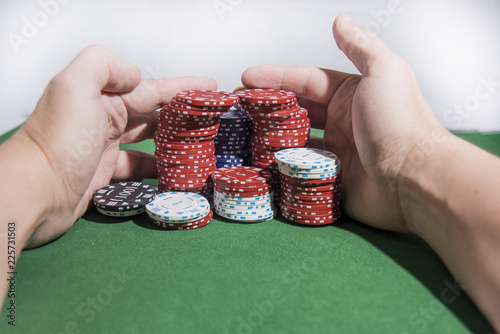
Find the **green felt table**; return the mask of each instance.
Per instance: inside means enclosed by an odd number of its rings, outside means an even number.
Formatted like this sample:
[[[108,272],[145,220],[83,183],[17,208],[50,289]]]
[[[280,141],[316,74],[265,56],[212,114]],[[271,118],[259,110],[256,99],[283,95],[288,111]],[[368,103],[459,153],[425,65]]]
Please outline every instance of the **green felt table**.
[[[346,217],[334,225],[319,227],[298,226],[279,218],[260,224],[237,224],[217,217],[206,227],[190,231],[165,231],[154,226],[145,214],[130,219],[105,217],[90,209],[66,234],[48,245],[23,252],[17,267],[17,315],[15,328],[7,325],[6,302],[1,315],[0,333],[457,333],[493,333],[491,326],[463,291],[456,287],[452,276],[434,252],[417,237],[377,230]],[[464,138],[500,156],[500,135],[459,134]],[[153,142],[146,141],[131,147],[152,152]],[[145,180],[146,184],[157,184],[155,180]]]

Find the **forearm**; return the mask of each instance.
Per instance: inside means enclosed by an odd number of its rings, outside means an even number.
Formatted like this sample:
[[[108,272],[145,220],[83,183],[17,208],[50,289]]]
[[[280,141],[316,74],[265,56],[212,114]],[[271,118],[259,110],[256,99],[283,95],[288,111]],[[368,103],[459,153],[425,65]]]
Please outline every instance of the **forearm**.
[[[0,303],[4,300],[9,277],[8,273],[15,270],[11,267],[15,248],[15,263],[17,263],[21,252],[35,228],[47,216],[47,204],[50,197],[50,181],[47,176],[47,167],[44,163],[45,159],[42,152],[29,140],[22,136],[16,135],[0,147],[0,185],[0,202],[2,206],[0,213],[0,244],[1,248],[0,259]]]
[[[428,242],[443,260],[457,280],[498,331],[500,331],[500,209],[499,201],[500,185],[500,159],[452,135],[447,135],[441,143],[434,142],[434,148],[427,153],[420,163],[408,162],[402,170],[399,181],[399,191],[402,210],[409,228]]]

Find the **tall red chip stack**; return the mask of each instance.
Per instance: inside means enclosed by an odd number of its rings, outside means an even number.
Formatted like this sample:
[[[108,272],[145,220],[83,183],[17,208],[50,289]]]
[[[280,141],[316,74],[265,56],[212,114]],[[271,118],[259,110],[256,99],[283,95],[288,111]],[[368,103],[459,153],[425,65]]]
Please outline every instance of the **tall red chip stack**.
[[[219,117],[238,101],[238,96],[227,92],[208,90],[192,90],[178,93],[160,112],[158,127],[155,136],[155,155],[157,163],[159,187],[159,192],[174,191],[194,192],[208,198],[213,196],[210,174],[215,168],[216,161],[214,139],[217,135],[219,124]]]
[[[310,121],[308,117],[308,111],[298,105],[295,93],[283,90],[267,89],[246,89],[235,92],[240,98],[239,108],[250,116],[253,122],[253,135],[251,144],[252,154],[252,162],[253,166],[270,170],[274,176],[276,194],[274,198],[277,204],[279,200],[280,188],[280,174],[274,159],[274,154],[282,149],[307,146],[310,129]]]

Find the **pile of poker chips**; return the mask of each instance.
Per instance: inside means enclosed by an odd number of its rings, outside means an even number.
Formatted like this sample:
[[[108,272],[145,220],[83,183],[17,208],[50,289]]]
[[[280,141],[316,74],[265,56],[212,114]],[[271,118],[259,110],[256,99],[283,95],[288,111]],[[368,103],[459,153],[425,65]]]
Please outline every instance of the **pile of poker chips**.
[[[257,167],[241,166],[235,167],[225,167],[212,172],[212,176],[214,184],[214,209],[217,214],[228,219],[241,222],[260,222],[268,220],[274,217],[275,213],[273,203],[273,181],[272,174],[268,171]]]
[[[123,217],[127,217],[137,215],[145,212],[145,206],[152,201],[157,193],[155,187],[139,182],[131,181],[111,184],[97,191],[93,196],[93,202],[98,212],[106,216]]]
[[[156,225],[169,230],[190,230],[205,226],[211,222],[213,215],[209,202],[206,198],[198,194],[187,192],[166,192],[157,195],[154,200],[146,205],[146,210],[151,219]]]
[[[230,107],[238,101],[238,96],[225,92],[209,90],[192,90],[178,93],[160,112],[158,128],[155,137],[155,155],[157,163],[159,187],[160,192],[173,191],[187,191],[197,193],[210,198],[212,194],[212,185],[210,177],[210,172],[216,168],[216,161],[214,139],[217,135],[219,127],[219,117],[228,111]]]
[[[217,160],[217,167],[244,166],[249,165],[251,156],[250,146],[250,142],[252,130],[252,124],[248,115],[236,109],[231,109],[221,116],[219,122],[219,130],[217,136],[214,141]]]
[[[274,154],[283,149],[294,147],[302,147],[307,146],[310,129],[310,121],[308,117],[308,112],[305,108],[301,108],[298,104],[295,93],[283,90],[267,89],[246,89],[235,92],[240,98],[239,106],[241,110],[249,115],[253,123],[253,130],[251,146],[252,152],[252,165],[257,167],[269,169],[272,172],[276,182],[275,187],[279,195],[280,179],[280,174],[274,161]],[[279,201],[279,196],[276,196],[275,200]]]
[[[333,223],[341,217],[340,195],[341,181],[340,162],[335,154],[321,149],[305,148],[291,148],[276,153],[275,158],[281,174],[281,189],[280,208],[282,216],[286,219],[300,224],[313,225],[324,225]]]

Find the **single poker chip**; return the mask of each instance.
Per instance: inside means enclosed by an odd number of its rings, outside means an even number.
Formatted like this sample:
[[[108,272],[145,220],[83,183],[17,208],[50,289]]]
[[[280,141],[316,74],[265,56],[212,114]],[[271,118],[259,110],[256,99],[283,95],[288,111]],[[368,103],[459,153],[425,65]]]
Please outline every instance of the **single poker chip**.
[[[198,125],[194,124],[188,126],[178,125],[160,124],[161,128],[165,130],[172,131],[199,131],[203,132],[207,131],[208,132],[216,130],[218,130],[221,124],[217,123],[209,126],[207,126],[199,124]]]
[[[289,183],[285,183],[283,186],[291,191],[308,193],[312,193],[329,191],[333,191],[336,189],[334,185],[333,184],[329,184],[316,186],[308,187],[304,186],[300,186],[293,184]]]
[[[142,207],[138,209],[134,209],[126,211],[113,211],[105,210],[99,207],[96,207],[97,211],[102,214],[107,216],[116,217],[128,217],[137,215],[141,214],[145,212],[145,207]]]
[[[236,92],[236,95],[240,97],[241,101],[244,102],[263,104],[285,104],[290,103],[296,99],[296,95],[295,93],[283,90],[267,89],[245,89]]]
[[[229,203],[222,201],[218,201],[218,200],[213,203],[222,208],[231,209],[239,209],[244,208],[247,210],[261,210],[272,207],[270,205],[270,201],[267,202],[263,204],[249,205],[241,205]]]
[[[336,174],[335,172],[331,173],[317,174],[301,174],[287,171],[281,170],[279,171],[284,175],[290,176],[295,178],[308,179],[321,179],[334,177]]]
[[[202,148],[190,149],[173,149],[161,146],[157,146],[156,149],[157,152],[162,152],[166,154],[177,155],[184,155],[188,154],[191,155],[212,154],[215,150],[215,146],[211,147]]]
[[[280,202],[282,205],[300,210],[317,211],[321,212],[324,211],[333,211],[335,206],[333,202],[332,202],[328,204],[306,203],[298,203],[289,201],[285,199],[281,198]]]
[[[338,158],[334,153],[324,150],[313,148],[294,148],[290,149],[286,149],[276,153],[275,157],[278,163],[292,168],[311,169],[333,168],[337,166],[338,162]]]
[[[213,149],[214,147],[214,143],[210,141],[195,143],[182,143],[171,141],[161,141],[159,142],[155,141],[156,146],[161,146],[162,148],[166,148],[174,150],[186,150],[207,149]]]
[[[244,166],[249,164],[241,163],[228,163],[226,164],[216,164],[217,168],[233,167],[240,166]]]
[[[316,225],[314,226],[328,225],[333,223],[337,221],[339,217],[333,216],[332,218],[328,219],[319,220],[309,219],[300,219],[296,217],[291,216],[284,212],[282,212],[282,214],[283,218],[296,223],[306,225]]]
[[[263,124],[255,124],[254,127],[254,133],[258,134],[259,133],[272,133],[277,132],[282,133],[288,131],[293,131],[297,132],[301,131],[310,130],[310,122],[305,122],[301,123],[285,125]]]
[[[218,130],[218,128],[211,130],[192,129],[184,130],[176,130],[164,129],[160,127],[159,126],[157,131],[163,136],[168,135],[173,135],[181,137],[197,137],[208,136],[212,135],[217,134]]]
[[[281,193],[285,193],[290,195],[309,196],[332,196],[332,197],[337,193],[333,190],[318,192],[307,192],[295,190],[288,187],[287,184],[283,184],[282,186],[281,184]]]
[[[215,191],[213,196],[217,196],[220,199],[226,202],[238,202],[245,203],[243,202],[253,203],[257,203],[260,201],[268,201],[273,198],[273,193],[271,193],[261,196],[244,197],[240,196],[234,196],[218,193],[220,192]]]
[[[93,202],[96,207],[108,211],[128,211],[142,208],[147,204],[152,201],[157,193],[157,191],[155,187],[139,182],[130,181],[128,182],[120,182],[109,185],[97,191],[93,196]]]
[[[193,115],[201,117],[202,116],[219,116],[224,112],[226,111],[222,110],[200,110],[186,109],[175,107],[171,105],[167,105],[168,111],[180,115]]]
[[[171,104],[172,106],[184,109],[191,109],[197,111],[206,111],[204,110],[213,111],[223,111],[224,113],[228,111],[230,107],[231,106],[208,106],[194,105],[182,102],[179,98],[175,97],[171,100]]]
[[[266,202],[238,202],[238,203],[234,202],[226,202],[219,199],[221,198],[214,197],[214,205],[216,205],[220,207],[231,208],[243,208],[243,207],[247,210],[253,210],[250,208],[263,207],[273,207],[273,201],[270,200]],[[239,203],[251,203],[252,204],[237,204]]]
[[[300,178],[289,176],[285,174],[281,174],[281,180],[285,182],[301,186],[319,185],[323,185],[328,184],[335,182],[336,178],[336,176],[329,177],[325,178],[314,178],[310,179]]]
[[[245,221],[251,222],[264,221],[270,219],[274,217],[274,213],[273,211],[267,212],[263,214],[251,215],[243,215],[231,214],[220,211],[217,207],[215,207],[215,211],[218,215],[232,220]]]
[[[289,166],[279,163],[278,164],[279,169],[281,172],[281,170],[294,173],[307,174],[317,174],[332,173],[336,173],[337,169],[337,166],[326,168],[305,169],[289,167]]]
[[[153,223],[154,223],[159,226],[168,230],[187,230],[194,229],[208,225],[211,221],[213,217],[213,212],[214,211],[210,210],[207,215],[200,219],[189,222],[183,223],[169,223],[156,220],[152,219]]]
[[[243,109],[251,111],[259,111],[270,112],[282,110],[287,109],[289,109],[297,106],[297,102],[293,100],[293,102],[287,104],[271,105],[254,104],[244,103],[240,103],[239,105],[240,109]]]
[[[285,210],[281,210],[282,214],[285,214],[290,217],[295,219],[306,220],[320,221],[325,220],[329,220],[334,218],[334,213],[330,212],[326,214],[317,215],[303,214],[293,214]]]
[[[286,198],[293,201],[298,200],[315,202],[316,201],[320,202],[327,201],[332,201],[335,199],[334,198],[333,194],[325,195],[320,195],[312,194],[314,195],[306,194],[302,194],[298,193],[292,194],[286,192],[282,190],[281,193],[281,197]]]
[[[289,214],[292,215],[305,215],[314,216],[319,215],[317,216],[332,214],[334,208],[330,209],[320,210],[308,210],[294,207],[285,205],[282,203],[280,203],[280,209],[282,212],[285,211]]]
[[[210,207],[207,199],[200,195],[187,192],[165,192],[157,195],[154,200],[146,205],[146,210],[151,218],[163,221],[189,219],[198,217],[202,217]]]
[[[269,190],[255,191],[247,192],[243,192],[231,191],[222,189],[215,185],[214,186],[214,190],[218,192],[220,194],[231,196],[239,196],[247,198],[248,197],[258,197],[266,195],[270,193]]]
[[[191,165],[199,167],[206,167],[212,165],[216,163],[216,159],[215,156],[202,158],[198,159],[172,159],[168,158],[155,154],[155,159],[156,157],[157,163],[164,165],[185,165],[183,166]]]
[[[248,167],[223,168],[212,172],[212,177],[214,182],[218,182],[227,184],[250,185],[267,185],[268,181],[273,177],[268,171],[258,168],[254,167]]]
[[[300,107],[292,107],[294,108],[285,109],[277,111],[268,112],[258,111],[252,111],[244,109],[242,109],[243,111],[247,113],[251,116],[264,117],[262,118],[289,117],[293,117],[297,116],[300,112]]]
[[[223,212],[228,214],[245,215],[257,215],[268,214],[268,213],[273,211],[273,209],[270,204],[262,208],[254,209],[250,209],[246,206],[242,206],[238,207],[230,208],[219,205],[219,203],[214,203],[214,207],[218,211]]]
[[[230,106],[238,102],[238,95],[222,91],[208,90],[192,90],[180,92],[176,95],[177,99],[182,102],[193,105],[204,106]]]

